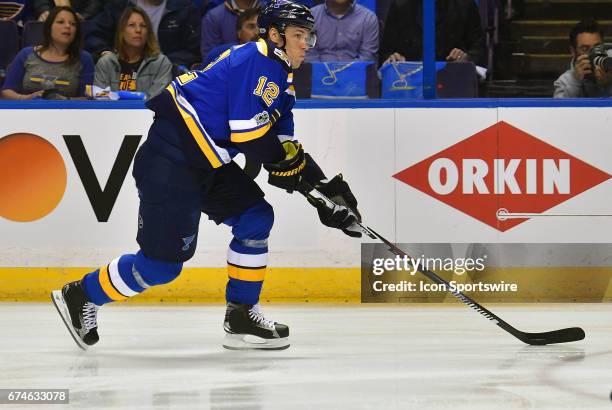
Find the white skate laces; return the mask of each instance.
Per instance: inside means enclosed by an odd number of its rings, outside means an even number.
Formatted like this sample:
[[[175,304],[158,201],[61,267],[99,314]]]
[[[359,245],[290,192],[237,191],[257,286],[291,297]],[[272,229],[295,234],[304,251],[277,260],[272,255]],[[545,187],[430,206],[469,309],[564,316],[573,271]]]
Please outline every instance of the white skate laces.
[[[97,312],[100,307],[88,301],[83,307],[83,324],[85,328],[84,330],[87,331],[97,327]]]
[[[260,305],[255,303],[249,311],[249,315],[250,319],[261,325],[270,329],[275,329],[275,322],[271,320],[266,319],[263,315],[263,314],[260,310]]]

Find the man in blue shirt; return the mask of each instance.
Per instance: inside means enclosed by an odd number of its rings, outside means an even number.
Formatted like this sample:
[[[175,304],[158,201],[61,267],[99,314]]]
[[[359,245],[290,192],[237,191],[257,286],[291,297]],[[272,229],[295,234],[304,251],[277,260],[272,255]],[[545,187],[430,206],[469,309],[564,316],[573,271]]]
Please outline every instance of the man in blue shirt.
[[[149,287],[170,282],[180,274],[183,263],[195,254],[200,216],[203,212],[216,223],[231,226],[233,235],[227,256],[229,278],[226,290],[227,307],[224,323],[226,337],[223,346],[229,349],[284,349],[289,346],[288,327],[265,318],[259,309],[259,297],[266,271],[269,235],[274,219],[272,208],[264,199],[264,191],[231,159],[240,152],[264,165],[269,174],[268,182],[291,193],[307,184],[315,187],[338,205],[330,209],[321,202],[312,201],[323,224],[343,230],[346,235],[360,237],[361,233],[353,231],[354,223],[359,217],[356,200],[340,174],[329,181],[314,161],[295,139],[292,109],[295,103],[292,70],[301,66],[308,48],[314,45],[316,38],[312,31],[314,20],[308,8],[285,0],[274,0],[263,11],[259,19],[261,39],[224,52],[208,68],[180,75],[160,94],[146,103],[156,115],[147,138],[135,157],[133,173],[140,198],[137,241],[141,249],[135,254],[125,254],[96,270],[52,293],[52,299],[77,344],[84,348],[97,342],[97,309],[103,304],[137,295]]]
[[[257,25],[257,19],[260,9],[254,8],[243,10],[238,17],[236,24],[236,33],[238,42],[233,41],[225,44],[220,45],[212,49],[207,55],[201,65],[201,68],[205,68],[212,62],[218,58],[224,51],[237,45],[257,40],[259,33],[259,29]]]
[[[355,0],[327,0],[323,3],[312,8],[312,13],[315,19],[315,30],[317,34],[317,44],[307,52],[306,62],[321,61],[376,61],[379,43],[379,24],[375,14],[363,6],[356,4]]]
[[[260,8],[263,4],[258,0],[227,0],[222,4],[220,4],[209,11],[203,16],[201,23],[201,33],[200,50],[202,60],[205,60],[212,49],[220,45],[235,42],[237,41],[236,31],[235,29],[237,20],[240,13],[249,8]]]

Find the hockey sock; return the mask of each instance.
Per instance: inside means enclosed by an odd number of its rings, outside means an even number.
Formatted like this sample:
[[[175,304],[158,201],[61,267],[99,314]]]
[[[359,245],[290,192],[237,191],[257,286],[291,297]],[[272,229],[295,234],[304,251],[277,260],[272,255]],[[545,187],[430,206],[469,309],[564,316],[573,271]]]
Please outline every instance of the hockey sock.
[[[267,239],[261,240],[241,240],[234,238],[230,244],[227,257],[229,278],[226,290],[226,300],[239,303],[253,305],[258,302],[266,272],[268,250],[267,243]]]
[[[123,300],[136,295],[144,291],[148,286],[143,280],[138,272],[133,268],[136,255],[130,254],[126,254],[114,260],[108,265],[87,274],[83,279],[83,287],[87,296],[90,301],[99,306],[114,301]]]
[[[227,256],[229,280],[226,289],[226,301],[252,305],[258,302],[265,276],[268,256],[268,239],[274,220],[274,214],[272,208],[263,198],[240,214],[223,222],[227,225],[232,226],[233,239],[230,243]]]

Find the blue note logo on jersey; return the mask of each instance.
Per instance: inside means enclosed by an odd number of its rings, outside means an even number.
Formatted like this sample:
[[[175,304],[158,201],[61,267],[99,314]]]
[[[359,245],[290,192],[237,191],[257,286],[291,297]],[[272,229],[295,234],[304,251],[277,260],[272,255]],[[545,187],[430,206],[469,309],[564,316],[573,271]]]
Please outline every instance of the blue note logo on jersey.
[[[190,236],[182,239],[185,245],[182,248],[183,251],[187,251],[188,250],[196,235],[196,234]]]

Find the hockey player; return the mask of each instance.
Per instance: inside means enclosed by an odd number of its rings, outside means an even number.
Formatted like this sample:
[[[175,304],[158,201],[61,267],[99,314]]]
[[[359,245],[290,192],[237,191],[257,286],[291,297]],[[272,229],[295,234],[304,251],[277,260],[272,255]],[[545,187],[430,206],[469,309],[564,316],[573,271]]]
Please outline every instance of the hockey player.
[[[231,159],[240,152],[261,163],[269,173],[268,182],[291,193],[306,183],[317,188],[339,205],[331,210],[321,202],[313,201],[323,225],[344,230],[347,235],[359,237],[361,233],[350,230],[358,214],[356,200],[340,174],[328,181],[312,158],[295,138],[292,111],[295,101],[292,70],[301,66],[307,49],[315,45],[314,18],[307,7],[284,0],[272,0],[259,16],[261,39],[226,51],[204,69],[179,76],[161,94],[147,102],[147,107],[156,113],[147,138],[135,155],[133,173],[140,198],[137,241],[141,249],[135,254],[125,254],[96,270],[52,293],[52,300],[77,344],[83,348],[98,342],[97,309],[104,304],[134,296],[153,286],[168,283],[180,274],[183,263],[193,256],[196,248],[200,216],[203,212],[216,223],[230,226],[233,234],[227,255],[228,282],[226,289],[227,306],[224,322],[225,338],[223,346],[229,349],[283,349],[289,346],[289,326],[264,318],[258,303],[266,270],[269,234],[273,224],[273,211],[260,187]]]

